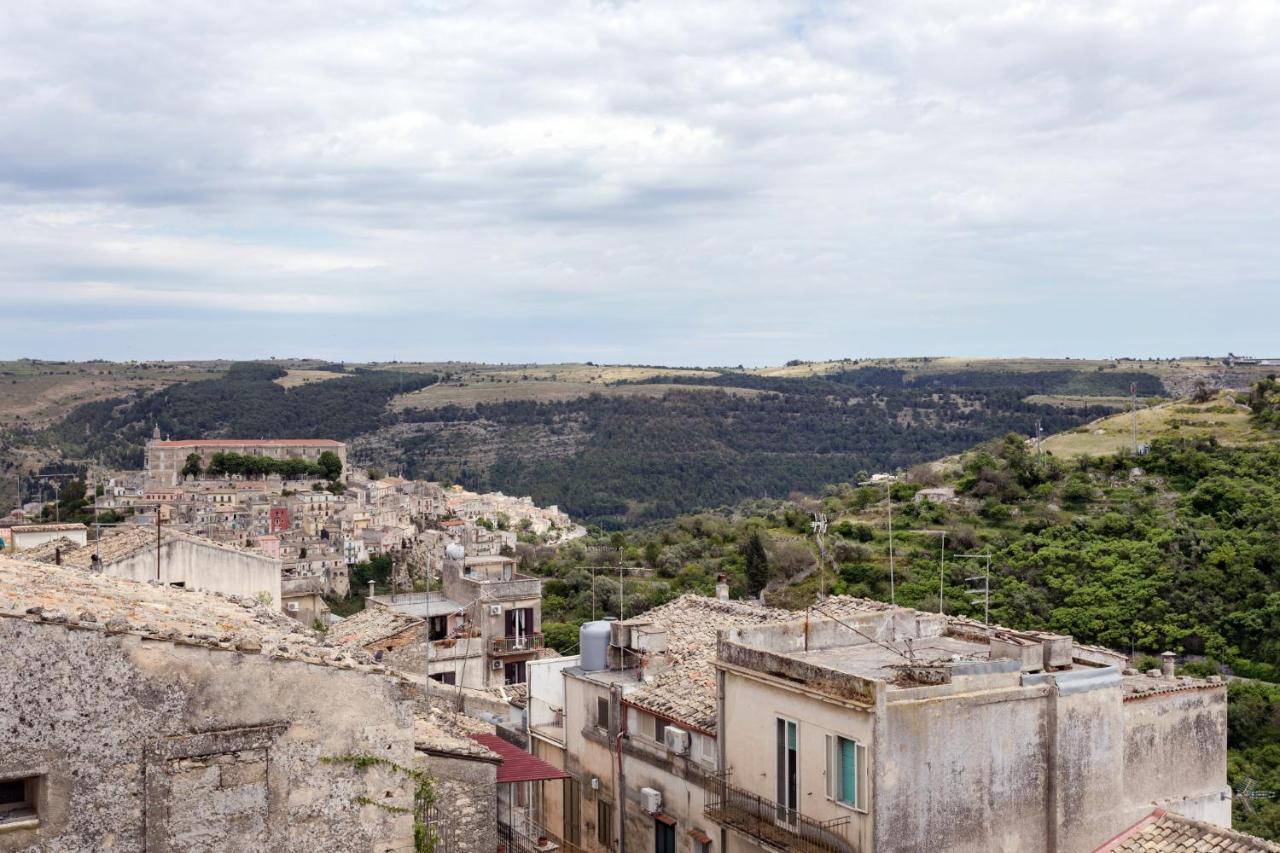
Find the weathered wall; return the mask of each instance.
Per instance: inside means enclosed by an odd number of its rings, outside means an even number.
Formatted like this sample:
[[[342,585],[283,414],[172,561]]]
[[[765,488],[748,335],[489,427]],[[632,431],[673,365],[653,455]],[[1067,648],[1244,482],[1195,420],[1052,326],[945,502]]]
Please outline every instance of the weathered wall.
[[[412,818],[355,801],[359,795],[402,808],[412,805],[412,786],[402,774],[378,768],[363,770],[322,761],[326,757],[355,754],[380,756],[406,767],[413,761],[412,709],[395,682],[382,676],[234,652],[6,618],[0,624],[0,774],[45,773],[40,828],[0,835],[0,851],[167,851],[273,851],[356,850],[383,853],[412,849]],[[236,839],[202,837],[195,809],[209,812],[211,824],[238,828]]]
[[[869,711],[824,702],[783,687],[745,678],[730,673],[725,676],[724,700],[720,734],[724,744],[726,768],[731,771],[731,783],[771,801],[776,798],[776,718],[783,717],[798,722],[799,792],[798,812],[821,821],[850,818],[845,837],[859,850],[870,851],[874,829],[872,817],[828,800],[826,796],[826,734],[842,735],[867,745],[867,758],[873,773],[882,760],[872,744],[874,717]],[[868,799],[868,807],[876,813],[876,792],[873,788]]]
[[[1231,795],[1226,776],[1227,698],[1225,686],[1213,686],[1151,695],[1126,701],[1124,705],[1124,788],[1134,822],[1156,804],[1190,817],[1230,827],[1231,813]]]
[[[262,555],[209,546],[181,539],[173,539],[160,544],[160,580],[166,584],[183,583],[187,588],[208,590],[254,598],[264,592],[271,596],[271,604],[279,609],[281,601],[280,562]],[[156,551],[148,549],[104,566],[104,574],[143,582],[156,579]]]
[[[490,853],[497,849],[496,805],[497,801],[496,763],[418,752],[414,766],[431,774],[440,810],[440,825],[436,831],[444,849],[454,853]]]
[[[676,821],[676,850],[680,853],[696,853],[695,843],[688,833],[694,827],[710,834],[716,830],[716,824],[704,815],[709,774],[695,756],[677,756],[668,752],[665,746],[650,737],[645,726],[636,727],[637,718],[647,716],[632,708],[630,734],[623,748],[627,792],[626,807],[626,839],[631,850],[655,850],[655,818],[645,811],[638,792],[646,786],[662,793],[662,812]]]

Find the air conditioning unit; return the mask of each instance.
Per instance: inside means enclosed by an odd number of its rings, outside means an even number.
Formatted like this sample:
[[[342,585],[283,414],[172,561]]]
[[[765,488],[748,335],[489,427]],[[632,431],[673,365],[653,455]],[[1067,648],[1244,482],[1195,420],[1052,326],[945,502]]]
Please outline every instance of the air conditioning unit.
[[[491,604],[488,611],[490,616],[500,616],[502,613],[502,609],[501,605],[497,604]]]
[[[658,814],[662,808],[662,793],[654,789],[645,787],[640,790],[641,799],[644,810],[651,815]]]
[[[686,755],[689,753],[691,740],[689,732],[677,727],[669,726],[665,729],[664,736],[665,746],[668,751],[680,755]]]
[[[299,602],[288,602],[286,605],[287,612],[295,614],[299,612]]]
[[[495,659],[491,663],[491,669],[496,670],[501,670],[503,667],[503,661]]]

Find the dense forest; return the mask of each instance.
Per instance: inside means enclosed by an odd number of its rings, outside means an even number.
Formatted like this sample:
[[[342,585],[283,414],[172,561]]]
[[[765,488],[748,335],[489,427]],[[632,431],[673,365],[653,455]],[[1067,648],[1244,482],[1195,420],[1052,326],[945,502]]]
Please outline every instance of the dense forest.
[[[1100,405],[1070,409],[1025,401],[1032,394],[1119,394],[1136,384],[1143,395],[1165,392],[1158,378],[1139,372],[956,372],[909,380],[901,369],[863,368],[817,377],[780,379],[728,371],[715,378],[659,377],[651,381],[725,388],[670,393],[657,398],[596,395],[562,402],[512,401],[407,412],[405,422],[437,426],[398,438],[398,466],[412,476],[461,482],[471,487],[531,495],[538,503],[557,504],[577,517],[614,529],[705,508],[725,507],[750,498],[784,497],[793,491],[814,491],[826,483],[854,479],[856,474],[900,468],[961,450],[1006,432],[1033,435],[1038,423],[1047,433],[1064,430],[1109,412]],[[477,446],[467,441],[473,433],[498,446],[491,462],[476,465]],[[560,452],[540,453],[533,448],[559,441],[567,446]]]
[[[235,364],[221,377],[176,385],[129,399],[115,399],[89,403],[75,409],[36,438],[60,449],[67,458],[94,458],[108,465],[141,467],[143,446],[155,427],[171,438],[332,438],[342,440],[367,432],[387,422],[387,404],[394,395],[432,385],[438,377],[428,374],[402,374],[359,369],[342,378],[287,388],[276,382],[287,371],[273,365],[249,362]]]

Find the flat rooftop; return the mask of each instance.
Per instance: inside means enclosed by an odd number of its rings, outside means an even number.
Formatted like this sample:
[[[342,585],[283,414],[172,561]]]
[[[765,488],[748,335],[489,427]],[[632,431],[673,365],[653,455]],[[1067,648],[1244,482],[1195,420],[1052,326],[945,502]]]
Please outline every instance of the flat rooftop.
[[[803,652],[793,652],[789,656],[797,660],[835,671],[870,679],[893,681],[898,675],[897,666],[912,663],[919,665],[939,664],[943,665],[962,662],[982,662],[990,660],[990,645],[951,636],[939,636],[903,641],[849,645]]]
[[[441,593],[399,593],[394,596],[386,595],[373,596],[367,599],[370,603],[419,619],[456,613],[464,609],[463,605],[446,597]]]

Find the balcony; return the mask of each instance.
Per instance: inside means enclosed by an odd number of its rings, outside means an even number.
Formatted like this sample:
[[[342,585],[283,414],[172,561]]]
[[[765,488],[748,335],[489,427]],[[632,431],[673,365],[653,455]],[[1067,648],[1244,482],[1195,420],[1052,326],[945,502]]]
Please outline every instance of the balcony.
[[[542,649],[544,645],[544,638],[542,633],[532,633],[517,637],[501,637],[492,639],[491,643],[490,654],[498,657],[528,653]]]
[[[498,825],[498,836],[500,843],[500,850],[505,849],[506,853],[578,853],[585,853],[581,848],[558,837],[519,815],[513,815],[514,820],[509,823],[499,818]]]
[[[709,798],[704,809],[706,816],[722,825],[766,844],[774,849],[804,853],[855,853],[855,849],[847,839],[848,817],[822,822],[814,820],[789,809],[782,808],[775,802],[730,784],[728,771],[714,775],[710,781]]]

